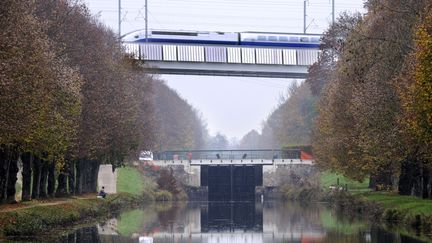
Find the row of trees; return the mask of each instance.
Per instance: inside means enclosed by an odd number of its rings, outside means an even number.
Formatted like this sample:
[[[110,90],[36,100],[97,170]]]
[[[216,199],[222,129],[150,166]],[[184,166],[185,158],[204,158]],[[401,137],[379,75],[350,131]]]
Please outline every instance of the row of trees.
[[[202,149],[204,148],[208,138],[206,125],[204,121],[197,110],[196,110],[182,98],[178,95],[176,91],[166,86],[165,82],[159,81],[154,81],[155,103],[155,114],[156,120],[159,125],[156,129],[158,135],[155,150],[179,150]]]
[[[280,148],[288,146],[309,145],[311,142],[311,138],[314,118],[316,117],[316,110],[315,106],[317,97],[313,96],[309,84],[304,82],[298,84],[295,81],[288,89],[287,94],[281,98],[279,104],[263,124],[261,135],[258,131],[253,130],[246,134],[239,142],[239,148],[244,149],[260,149],[267,148],[269,149]]]
[[[137,158],[138,151],[170,148],[170,146],[193,148],[201,143],[202,135],[190,126],[203,127],[195,111],[161,82],[143,72],[142,66],[126,54],[114,33],[92,17],[85,6],[65,0],[39,0],[35,1],[15,0],[4,0],[0,6],[0,108],[0,202],[11,202],[15,200],[15,185],[17,180],[18,160],[22,161],[23,179],[22,200],[41,197],[92,192],[97,189],[97,175],[100,164],[111,164],[115,167],[122,165],[129,158]],[[189,133],[192,128],[194,134],[174,145],[162,143],[167,137],[158,137],[158,132],[168,137],[173,135],[171,131],[179,132],[179,137]]]
[[[370,0],[365,3],[367,14],[363,17],[359,15],[342,15],[338,20],[324,35],[321,60],[311,67],[308,81],[314,94],[320,97],[317,120],[313,138],[314,154],[320,166],[338,171],[360,180],[370,175],[373,185],[382,185],[388,188],[397,188],[401,194],[414,195],[426,198],[431,197],[432,179],[431,173],[432,111],[431,99],[432,25],[431,2],[426,0],[415,1],[393,0]]]
[[[357,14],[343,14],[323,35],[320,60],[310,67],[308,77],[305,83],[291,87],[287,96],[267,119],[260,134],[256,131],[249,132],[240,142],[240,148],[274,148],[312,143],[314,155],[319,166],[340,172],[359,181],[369,176],[373,188],[397,188],[400,194],[411,195],[427,198],[432,197],[432,101],[432,25],[431,2],[426,0],[417,1],[391,0],[369,0],[364,3],[368,11],[364,16]]]

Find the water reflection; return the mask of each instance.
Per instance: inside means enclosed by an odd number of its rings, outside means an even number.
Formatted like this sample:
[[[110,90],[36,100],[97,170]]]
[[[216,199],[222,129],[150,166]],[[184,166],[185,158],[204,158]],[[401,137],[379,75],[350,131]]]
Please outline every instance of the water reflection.
[[[208,203],[206,207],[201,207],[201,233],[222,232],[263,232],[263,214],[261,204],[255,204],[255,202],[233,203],[225,203],[211,202],[213,203]]]
[[[364,222],[337,216],[324,205],[316,204],[305,206],[293,203],[286,204],[273,202],[260,203],[194,203],[186,205],[153,205],[141,210],[134,210],[123,213],[117,218],[96,226],[80,229],[67,236],[63,236],[59,241],[64,242],[100,242],[104,243],[119,242],[139,242],[140,237],[146,237],[146,243],[152,239],[154,243],[164,242],[173,243],[193,243],[197,242],[212,243],[267,243],[274,242],[278,243],[295,242],[303,243],[322,242],[342,243],[349,242],[355,243],[359,242],[373,243],[378,242],[415,243],[420,241],[397,233],[385,231],[381,227],[368,225]]]

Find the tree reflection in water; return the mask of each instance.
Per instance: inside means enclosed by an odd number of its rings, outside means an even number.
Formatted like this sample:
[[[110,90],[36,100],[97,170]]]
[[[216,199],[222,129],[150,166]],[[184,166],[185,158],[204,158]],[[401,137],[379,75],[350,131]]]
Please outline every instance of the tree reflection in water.
[[[72,234],[58,238],[60,242],[100,242],[104,243],[119,242],[138,242],[139,236],[153,237],[154,243],[196,243],[200,242],[209,243],[215,242],[222,243],[240,243],[244,242],[251,243],[267,243],[274,242],[278,243],[293,242],[354,243],[378,243],[382,242],[409,243],[417,243],[422,241],[394,232],[389,232],[378,226],[373,226],[364,221],[360,221],[342,216],[338,216],[332,211],[322,204],[301,205],[297,203],[267,202],[263,204],[259,202],[255,203],[191,203],[187,205],[156,205],[150,206],[138,213],[137,210],[123,213],[114,221],[111,221],[110,226],[115,222],[117,230],[105,230],[101,225],[79,229]]]

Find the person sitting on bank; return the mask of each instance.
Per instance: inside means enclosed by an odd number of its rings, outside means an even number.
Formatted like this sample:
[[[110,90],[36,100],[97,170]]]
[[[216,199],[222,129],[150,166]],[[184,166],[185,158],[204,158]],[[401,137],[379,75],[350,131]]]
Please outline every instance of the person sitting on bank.
[[[102,188],[98,194],[98,198],[104,198],[102,199],[106,198],[107,193],[106,193],[104,189],[105,189],[103,185]]]

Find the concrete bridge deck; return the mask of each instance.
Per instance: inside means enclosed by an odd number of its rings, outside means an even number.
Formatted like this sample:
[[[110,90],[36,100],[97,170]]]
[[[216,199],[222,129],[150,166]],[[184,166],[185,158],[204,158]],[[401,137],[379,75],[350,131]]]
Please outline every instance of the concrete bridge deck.
[[[319,48],[293,48],[261,46],[221,45],[186,44],[182,43],[162,43],[145,42],[141,43],[124,43],[125,50],[135,58],[143,61],[147,64],[146,69],[147,72],[160,74],[191,75],[228,76],[279,78],[305,78],[308,72],[308,67],[318,60],[320,53]]]
[[[314,163],[313,158],[310,152],[307,152],[301,149],[271,149],[247,150],[241,149],[243,150],[200,150],[178,151],[166,151],[155,153],[153,159],[153,163],[161,166],[168,165],[185,165],[190,166],[213,165],[291,165],[296,165],[301,164],[310,165]]]

